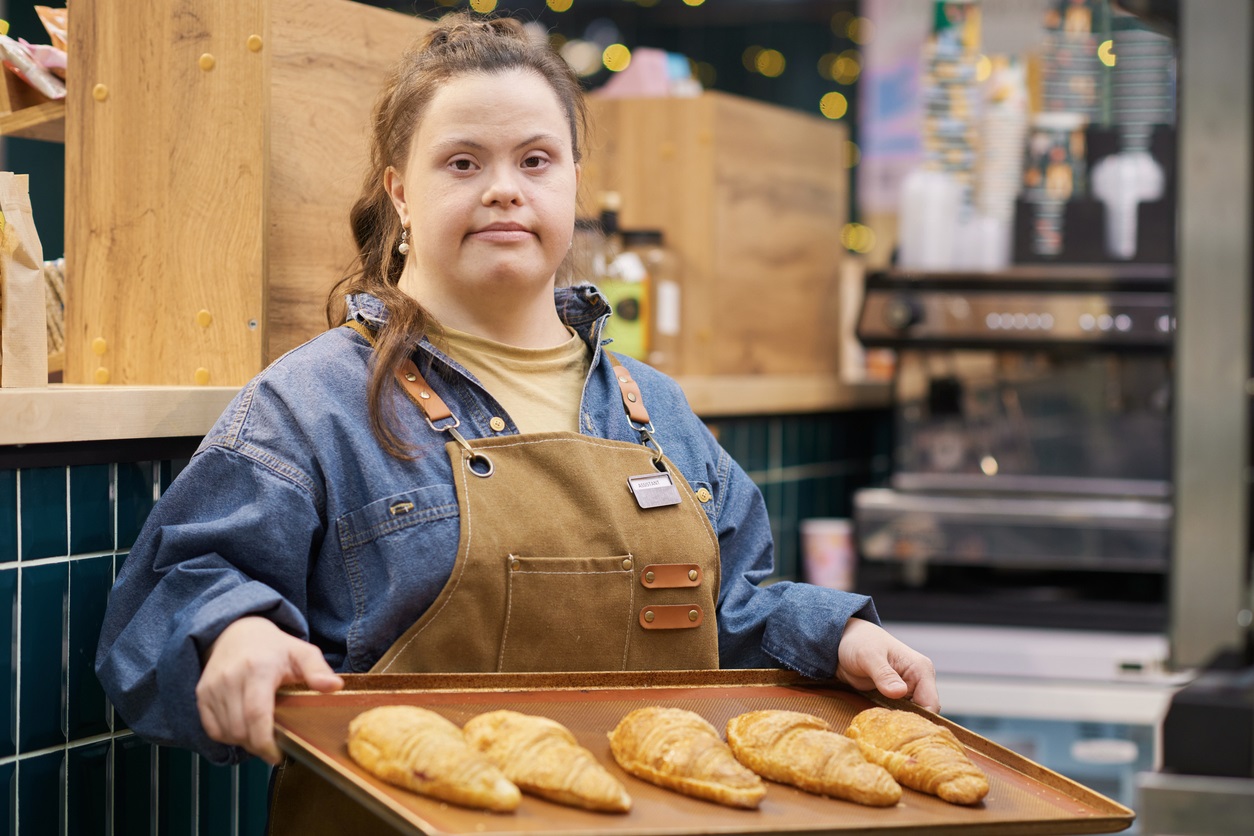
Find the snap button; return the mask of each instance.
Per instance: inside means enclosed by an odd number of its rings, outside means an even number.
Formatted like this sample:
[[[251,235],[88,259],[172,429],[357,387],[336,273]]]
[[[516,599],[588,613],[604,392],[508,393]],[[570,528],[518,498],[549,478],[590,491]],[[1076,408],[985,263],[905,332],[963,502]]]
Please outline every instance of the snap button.
[[[506,425],[504,419],[493,415],[489,422],[491,429],[496,432],[500,432],[504,430]]]
[[[511,570],[516,571],[520,569],[521,565],[520,561],[516,559],[511,559],[510,566]]]
[[[699,615],[698,611],[694,609],[689,611],[688,614],[689,621],[695,622]]]
[[[651,571],[646,573],[644,577],[646,582],[650,583],[654,582],[655,578],[655,573]]]
[[[713,498],[711,493],[706,487],[700,487],[695,493],[696,498],[702,503],[707,503]]]
[[[655,620],[655,613],[651,610],[646,610],[644,614],[645,621],[651,623]]]
[[[411,373],[405,373],[405,379],[410,382],[414,382],[417,378],[415,374]]]
[[[698,576],[697,570],[693,569],[688,572],[688,577],[690,581],[696,581]]]
[[[625,558],[622,562],[623,569],[628,570],[632,568],[633,563],[631,558]]]

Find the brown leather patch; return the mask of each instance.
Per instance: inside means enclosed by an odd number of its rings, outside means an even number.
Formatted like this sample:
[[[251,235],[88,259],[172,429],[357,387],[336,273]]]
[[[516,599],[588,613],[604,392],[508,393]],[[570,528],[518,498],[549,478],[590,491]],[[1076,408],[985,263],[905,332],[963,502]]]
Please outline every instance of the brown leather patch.
[[[639,621],[643,628],[652,630],[665,629],[679,629],[694,628],[700,626],[703,620],[703,613],[701,607],[695,604],[682,604],[680,605],[657,605],[644,607],[640,612]]]
[[[702,572],[697,564],[653,564],[645,567],[640,575],[641,584],[647,588],[663,589],[696,587],[700,585]]]

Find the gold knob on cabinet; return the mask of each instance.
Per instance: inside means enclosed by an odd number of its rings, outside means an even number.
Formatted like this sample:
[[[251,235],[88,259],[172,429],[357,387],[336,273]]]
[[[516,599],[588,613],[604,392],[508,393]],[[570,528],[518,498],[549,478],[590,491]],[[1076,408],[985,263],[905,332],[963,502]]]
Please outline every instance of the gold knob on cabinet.
[[[91,351],[98,356],[102,356],[107,350],[107,341],[102,337],[97,337],[91,342]]]
[[[246,43],[248,49],[252,52],[259,52],[263,46],[263,39],[258,34],[252,34],[247,38]]]
[[[110,379],[110,374],[108,369],[104,367],[98,367],[94,373],[94,379],[95,383],[101,385],[108,384]]]
[[[106,100],[109,94],[109,89],[104,83],[98,83],[93,87],[92,94],[94,99],[99,102],[102,102]]]
[[[208,327],[212,322],[212,314],[207,310],[201,309],[196,315],[196,323],[202,327]]]
[[[194,380],[197,385],[204,385],[208,384],[210,376],[209,369],[202,367],[198,367],[194,373]]]
[[[216,60],[212,54],[208,53],[205,53],[200,56],[198,63],[200,68],[204,71],[210,71],[215,67]]]

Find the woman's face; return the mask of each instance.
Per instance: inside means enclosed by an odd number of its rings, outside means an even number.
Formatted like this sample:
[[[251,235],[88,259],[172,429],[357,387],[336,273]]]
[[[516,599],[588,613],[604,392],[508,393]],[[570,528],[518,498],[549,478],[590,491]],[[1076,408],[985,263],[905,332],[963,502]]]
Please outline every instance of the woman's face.
[[[420,300],[433,293],[473,301],[473,294],[537,288],[550,283],[570,244],[574,226],[578,168],[573,159],[570,124],[555,92],[541,76],[530,70],[517,69],[491,74],[469,74],[455,77],[442,86],[431,100],[413,137],[404,173],[390,171],[386,186],[403,221],[409,221],[411,249],[407,273]]]

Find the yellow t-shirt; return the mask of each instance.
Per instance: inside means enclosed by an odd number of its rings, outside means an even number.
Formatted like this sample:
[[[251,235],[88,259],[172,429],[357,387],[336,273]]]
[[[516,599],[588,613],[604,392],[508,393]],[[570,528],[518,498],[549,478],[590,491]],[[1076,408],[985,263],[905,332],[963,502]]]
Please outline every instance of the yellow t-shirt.
[[[591,354],[586,342],[567,326],[570,337],[564,344],[544,349],[524,349],[448,328],[432,338],[444,351],[473,374],[502,406],[521,432],[579,431],[579,411],[584,383],[591,363]]]

